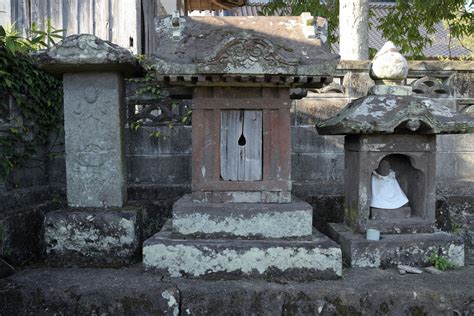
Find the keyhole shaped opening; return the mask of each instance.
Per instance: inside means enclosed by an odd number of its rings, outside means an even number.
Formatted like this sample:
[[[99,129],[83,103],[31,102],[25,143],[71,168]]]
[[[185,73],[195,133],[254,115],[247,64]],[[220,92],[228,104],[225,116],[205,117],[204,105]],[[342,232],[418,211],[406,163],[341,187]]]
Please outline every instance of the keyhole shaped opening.
[[[238,141],[239,146],[245,146],[246,144],[246,139],[244,135],[242,134],[244,133],[242,133]]]

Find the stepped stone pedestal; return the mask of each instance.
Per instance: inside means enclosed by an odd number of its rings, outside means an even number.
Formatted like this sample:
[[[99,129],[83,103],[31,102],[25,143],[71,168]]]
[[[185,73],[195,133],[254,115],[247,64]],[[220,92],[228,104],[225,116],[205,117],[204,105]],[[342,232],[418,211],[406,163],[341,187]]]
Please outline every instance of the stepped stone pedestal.
[[[144,242],[143,249],[143,262],[146,269],[158,271],[174,277],[232,278],[241,277],[275,278],[291,280],[332,279],[340,277],[342,272],[342,256],[340,247],[326,236],[312,228],[312,206],[294,197],[292,203],[280,204],[248,203],[193,203],[189,195],[176,202],[173,208],[173,219],[158,233]]]

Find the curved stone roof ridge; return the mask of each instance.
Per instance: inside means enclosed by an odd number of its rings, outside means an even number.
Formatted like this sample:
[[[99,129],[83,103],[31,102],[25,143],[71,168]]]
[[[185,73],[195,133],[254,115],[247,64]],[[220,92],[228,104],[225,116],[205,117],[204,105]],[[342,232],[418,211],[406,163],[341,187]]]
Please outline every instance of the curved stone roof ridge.
[[[413,96],[385,95],[371,95],[357,99],[350,103],[336,115],[322,122],[316,126],[319,133],[323,135],[375,134],[404,134],[409,133],[432,134],[470,133],[474,132],[474,118],[465,115],[457,112],[440,103],[435,99]],[[417,128],[413,130],[413,125],[409,124],[417,124]]]

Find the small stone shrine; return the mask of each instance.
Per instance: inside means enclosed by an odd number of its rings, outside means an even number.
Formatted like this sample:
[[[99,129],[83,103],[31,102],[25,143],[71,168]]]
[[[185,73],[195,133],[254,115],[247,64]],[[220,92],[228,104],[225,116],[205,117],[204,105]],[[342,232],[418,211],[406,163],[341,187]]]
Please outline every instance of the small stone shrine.
[[[158,78],[163,85],[193,87],[192,174],[192,193],[181,198],[174,204],[172,221],[153,237],[145,241],[143,251],[144,266],[148,269],[156,269],[172,276],[209,277],[249,276],[260,277],[281,277],[290,279],[338,278],[342,271],[342,256],[338,245],[312,228],[313,211],[311,206],[291,195],[291,176],[290,87],[322,87],[329,83],[338,61],[338,56],[330,53],[326,43],[327,27],[324,19],[304,14],[298,17],[165,17],[156,19],[155,49],[154,56]]]
[[[474,131],[474,119],[456,112],[433,99],[412,95],[411,87],[401,86],[408,73],[407,62],[392,43],[388,42],[375,57],[371,66],[371,76],[375,81],[375,86],[371,88],[368,96],[360,98],[350,103],[336,115],[318,125],[317,129],[320,135],[345,135],[345,224],[330,224],[330,236],[342,245],[344,259],[353,267],[368,267],[391,266],[399,264],[428,264],[428,258],[433,252],[446,257],[459,266],[464,266],[464,245],[461,237],[437,231],[435,225],[436,179],[436,134],[469,133]],[[381,240],[366,240],[365,232],[369,229],[381,232]]]

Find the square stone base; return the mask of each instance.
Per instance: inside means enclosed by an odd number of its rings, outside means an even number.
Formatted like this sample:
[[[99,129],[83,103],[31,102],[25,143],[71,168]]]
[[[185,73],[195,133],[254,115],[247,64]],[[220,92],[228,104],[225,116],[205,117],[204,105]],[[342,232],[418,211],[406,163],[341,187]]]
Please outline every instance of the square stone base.
[[[270,204],[260,203],[219,203],[193,202],[189,193],[180,199],[173,205],[173,214],[172,229],[173,237],[182,238],[197,238],[206,239],[211,238],[215,239],[226,238],[261,239],[311,239],[312,231],[312,216],[313,210],[311,205],[293,196],[291,203],[281,204],[274,203]]]
[[[193,239],[195,240],[175,239],[171,238],[171,231],[168,224],[158,233],[144,242],[143,251],[143,263],[146,270],[154,270],[172,277],[184,277],[214,279],[229,279],[245,277],[304,281],[318,279],[338,279],[342,273],[342,256],[340,248],[337,244],[319,232],[314,232],[311,239],[307,241],[287,240],[231,240],[225,239],[215,240]]]
[[[429,257],[434,252],[441,255],[458,266],[464,266],[464,244],[462,238],[445,232],[410,234],[382,234],[380,241],[374,241],[366,240],[364,234],[359,234],[355,233],[348,227],[342,224],[330,223],[329,228],[328,235],[341,245],[344,261],[348,266],[355,267],[391,267],[399,264],[419,266],[423,266],[430,265]]]
[[[118,209],[114,210],[96,209],[67,209],[48,212],[45,216],[44,235],[47,262],[53,265],[66,266],[117,267],[136,262],[140,254],[140,210],[134,209]]]

